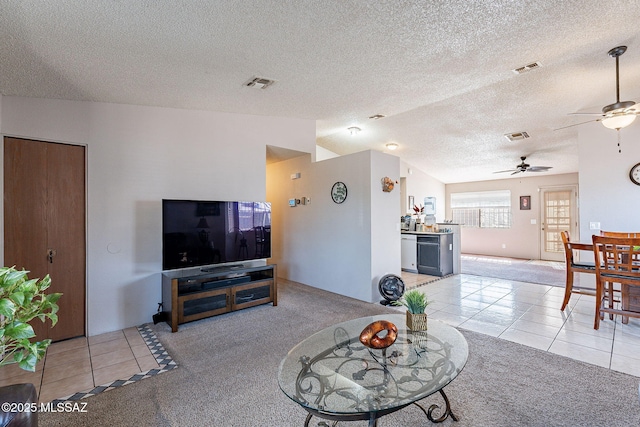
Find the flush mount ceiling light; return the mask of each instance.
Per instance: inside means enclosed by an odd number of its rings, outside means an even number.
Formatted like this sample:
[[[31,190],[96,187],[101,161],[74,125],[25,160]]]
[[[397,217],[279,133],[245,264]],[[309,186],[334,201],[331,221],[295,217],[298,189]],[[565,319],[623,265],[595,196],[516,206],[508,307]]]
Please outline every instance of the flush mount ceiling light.
[[[346,129],[349,131],[350,135],[357,135],[360,131],[361,133],[361,128],[353,126]]]
[[[385,145],[387,149],[392,151],[397,149],[400,146],[396,143],[388,143]]]

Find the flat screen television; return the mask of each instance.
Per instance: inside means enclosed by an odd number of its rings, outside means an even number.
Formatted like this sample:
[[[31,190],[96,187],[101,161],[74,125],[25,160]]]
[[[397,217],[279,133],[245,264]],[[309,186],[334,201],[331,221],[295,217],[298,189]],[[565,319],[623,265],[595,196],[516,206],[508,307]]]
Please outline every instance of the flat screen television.
[[[162,227],[163,231],[162,270],[169,270],[211,265],[241,263],[245,261],[270,258],[271,254],[271,204],[266,202],[175,200],[163,199],[162,204]]]

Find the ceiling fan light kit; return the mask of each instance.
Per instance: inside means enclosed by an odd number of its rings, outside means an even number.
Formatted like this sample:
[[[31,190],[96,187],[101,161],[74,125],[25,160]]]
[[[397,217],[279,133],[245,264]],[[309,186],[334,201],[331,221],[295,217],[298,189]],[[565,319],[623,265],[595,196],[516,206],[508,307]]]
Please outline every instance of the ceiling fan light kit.
[[[603,118],[601,121],[604,126],[609,129],[618,130],[622,128],[626,127],[633,123],[636,117],[636,114],[624,114],[620,115],[615,115]]]

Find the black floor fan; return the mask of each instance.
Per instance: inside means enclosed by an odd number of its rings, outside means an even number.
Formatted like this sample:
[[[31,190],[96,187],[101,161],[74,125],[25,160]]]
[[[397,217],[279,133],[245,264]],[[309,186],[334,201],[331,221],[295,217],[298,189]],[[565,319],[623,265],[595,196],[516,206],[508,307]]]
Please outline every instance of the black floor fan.
[[[405,284],[399,276],[391,274],[387,274],[380,279],[379,284],[379,293],[383,296],[384,300],[379,301],[383,305],[388,305],[402,297],[404,293],[405,289]]]

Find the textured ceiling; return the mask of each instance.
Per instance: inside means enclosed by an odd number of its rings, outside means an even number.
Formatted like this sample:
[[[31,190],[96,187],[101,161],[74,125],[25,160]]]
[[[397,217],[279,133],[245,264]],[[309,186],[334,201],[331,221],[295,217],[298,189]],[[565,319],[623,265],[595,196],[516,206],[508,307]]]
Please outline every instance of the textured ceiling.
[[[471,1],[257,0],[253,1],[93,0],[76,1],[2,0],[0,4],[0,91],[3,95],[97,101],[316,119],[318,144],[342,155],[366,149],[384,150],[388,141],[400,144],[394,154],[445,183],[509,177],[491,172],[515,167],[523,154],[531,165],[553,166],[549,173],[577,172],[577,127],[553,130],[589,119],[567,114],[579,111],[600,111],[602,106],[615,102],[615,61],[606,54],[613,46],[628,45],[628,51],[620,58],[621,99],[640,101],[640,1]],[[243,83],[256,75],[276,80],[275,84],[264,90],[243,87]],[[539,60],[543,66],[518,76],[510,70]],[[532,138],[514,142],[506,141],[504,133],[527,131]],[[345,129],[355,124],[363,131],[353,138]],[[367,119],[376,113],[387,117],[377,120]]]

